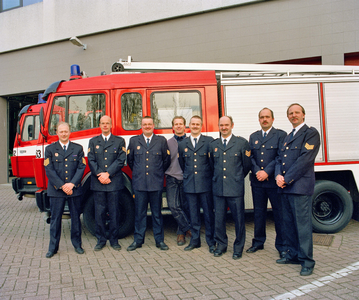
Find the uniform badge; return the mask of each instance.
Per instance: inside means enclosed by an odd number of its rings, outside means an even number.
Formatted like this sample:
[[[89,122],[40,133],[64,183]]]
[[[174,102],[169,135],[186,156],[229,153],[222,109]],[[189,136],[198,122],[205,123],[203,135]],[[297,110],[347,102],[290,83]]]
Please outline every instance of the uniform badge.
[[[130,154],[130,149],[128,149],[127,152],[127,154]]]
[[[170,155],[170,151],[168,150],[167,149],[167,154]]]
[[[48,158],[44,160],[44,165],[45,167],[49,165],[49,158]]]
[[[57,153],[53,154],[57,157],[60,155]]]
[[[255,144],[258,144],[258,140],[257,141],[256,139]]]
[[[124,147],[122,147],[122,151],[126,152],[126,148]]]
[[[82,159],[82,163],[86,165],[86,161],[84,157]]]
[[[187,152],[188,152],[188,148],[185,148],[184,151]]]
[[[250,149],[249,151],[247,150],[246,149],[245,154],[247,157],[250,157],[251,153]]]
[[[217,152],[218,150],[218,148],[215,148],[214,151]]]
[[[137,146],[137,150],[140,150],[140,146]]]
[[[309,145],[307,142],[304,147],[308,150],[313,150],[314,149],[314,145]]]
[[[287,142],[285,142],[283,146],[286,146]]]
[[[90,152],[90,148],[88,148],[88,154]]]
[[[208,157],[210,157],[210,152],[208,152]]]
[[[98,145],[96,145],[96,149],[99,149],[101,147]]]

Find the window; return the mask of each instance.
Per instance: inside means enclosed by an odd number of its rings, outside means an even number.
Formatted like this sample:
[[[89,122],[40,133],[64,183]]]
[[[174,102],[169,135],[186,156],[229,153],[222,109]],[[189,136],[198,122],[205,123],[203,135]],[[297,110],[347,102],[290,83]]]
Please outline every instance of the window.
[[[4,11],[16,8],[18,8],[36,3],[44,1],[42,0],[0,0],[0,11]]]
[[[126,93],[121,96],[122,125],[125,130],[137,130],[141,128],[142,112],[142,99],[141,94],[137,93]]]
[[[85,95],[67,96],[56,97],[54,101],[50,122],[49,131],[52,135],[56,134],[56,125],[58,122],[65,121],[69,123],[71,132],[95,128],[99,127],[99,120],[105,113],[105,95],[101,94],[96,94],[92,95]]]
[[[40,128],[39,117],[38,115],[34,115],[32,116],[26,116],[25,118],[23,127],[22,132],[22,138],[21,136],[22,141],[30,141],[35,139],[37,140],[39,134]]]
[[[170,92],[155,92],[151,94],[151,114],[155,124],[155,128],[172,128],[172,121],[173,117],[178,116],[183,116],[186,120],[187,125],[193,115],[197,115],[201,116],[201,99],[199,91],[172,91]]]

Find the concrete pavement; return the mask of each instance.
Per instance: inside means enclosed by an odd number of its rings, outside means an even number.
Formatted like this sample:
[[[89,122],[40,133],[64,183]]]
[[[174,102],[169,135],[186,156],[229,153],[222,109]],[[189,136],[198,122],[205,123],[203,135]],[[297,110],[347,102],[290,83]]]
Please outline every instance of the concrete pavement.
[[[58,254],[50,259],[45,258],[49,240],[49,225],[44,222],[43,216],[38,210],[34,199],[26,198],[22,201],[18,201],[10,184],[0,185],[0,299],[235,299],[359,299],[359,222],[352,220],[344,230],[336,234],[330,246],[314,245],[314,257],[316,264],[313,275],[305,277],[299,275],[300,265],[279,265],[275,263],[278,254],[274,247],[274,225],[272,219],[268,220],[265,249],[252,254],[243,253],[243,257],[236,261],[232,259],[232,247],[222,257],[216,258],[210,254],[202,233],[202,247],[189,252],[182,251],[185,246],[177,247],[176,242],[176,227],[171,216],[165,216],[165,241],[171,250],[163,251],[156,248],[151,229],[147,231],[144,247],[128,253],[125,248],[133,242],[132,236],[119,240],[123,250],[116,252],[108,245],[101,251],[95,252],[96,239],[84,228],[82,237],[85,254],[79,255],[75,253],[70,240],[70,220],[63,220],[63,230]],[[246,222],[247,235],[245,249],[250,246],[253,235],[253,222],[248,215]],[[227,228],[230,244],[234,242],[234,226],[230,219]]]

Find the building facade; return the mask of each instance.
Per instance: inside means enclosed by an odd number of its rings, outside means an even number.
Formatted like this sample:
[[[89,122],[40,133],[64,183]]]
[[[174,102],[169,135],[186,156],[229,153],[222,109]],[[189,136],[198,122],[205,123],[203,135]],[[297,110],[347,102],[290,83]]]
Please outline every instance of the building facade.
[[[273,0],[269,1],[255,0],[170,0],[164,1],[142,0],[62,0],[18,0],[19,5],[10,4],[15,1],[0,0],[0,112],[2,140],[8,141],[0,144],[0,184],[8,181],[8,154],[13,145],[18,110],[26,104],[36,102],[37,94],[44,91],[52,82],[69,79],[71,64],[78,64],[88,76],[100,75],[103,71],[110,74],[112,63],[130,55],[135,61],[249,63],[283,62],[337,65],[358,64],[359,50],[359,0]],[[77,36],[87,48],[74,46],[68,39]]]

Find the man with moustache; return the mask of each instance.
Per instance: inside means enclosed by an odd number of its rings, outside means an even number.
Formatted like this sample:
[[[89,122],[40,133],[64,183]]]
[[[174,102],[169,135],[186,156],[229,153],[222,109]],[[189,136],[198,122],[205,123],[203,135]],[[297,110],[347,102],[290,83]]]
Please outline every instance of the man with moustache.
[[[141,248],[145,238],[147,211],[148,204],[149,202],[152,215],[153,230],[156,246],[161,250],[168,250],[169,248],[164,242],[163,218],[161,213],[162,193],[164,182],[164,174],[171,162],[171,158],[166,139],[153,133],[155,125],[152,117],[146,116],[141,120],[142,134],[131,138],[129,144],[127,155],[127,162],[132,171],[132,184],[134,193],[135,209],[135,221],[134,242],[126,250],[131,251]]]
[[[69,141],[70,131],[69,123],[64,122],[59,122],[57,126],[58,141],[46,147],[44,165],[46,174],[48,178],[48,186],[47,193],[50,198],[51,219],[50,228],[50,239],[49,248],[45,258],[50,258],[58,252],[61,233],[62,216],[66,201],[69,207],[71,219],[71,241],[75,249],[76,253],[81,254],[85,253],[82,247],[81,234],[81,223],[80,219],[82,190],[81,187],[81,180],[86,166],[86,162],[82,146],[78,144]]]
[[[177,234],[177,245],[181,246],[186,243],[185,239],[186,233],[189,237],[191,233],[190,230],[188,204],[184,195],[183,188],[183,172],[179,164],[178,157],[178,145],[182,140],[186,138],[185,130],[186,122],[185,118],[181,116],[175,116],[172,121],[172,128],[174,132],[174,136],[167,141],[168,147],[171,154],[171,164],[165,173],[166,177],[166,193],[168,206],[171,212],[178,225]]]
[[[264,248],[264,244],[266,239],[266,223],[267,207],[268,197],[270,199],[275,225],[276,235],[275,246],[279,253],[280,257],[284,257],[286,253],[286,249],[282,235],[282,208],[280,194],[278,194],[276,182],[274,176],[275,165],[279,148],[283,145],[283,141],[286,136],[285,132],[279,129],[273,127],[274,116],[273,111],[268,108],[263,108],[259,113],[259,121],[261,129],[250,135],[249,142],[251,150],[251,158],[252,164],[250,176],[254,209],[254,237],[252,241],[252,246],[245,252],[253,253]]]
[[[210,143],[209,151],[211,164],[213,165],[214,171],[212,183],[212,187],[214,199],[215,217],[215,240],[218,246],[214,252],[214,257],[220,257],[227,251],[228,239],[226,232],[226,223],[227,207],[229,207],[235,223],[235,228],[236,238],[234,242],[232,258],[236,260],[241,258],[245,242],[245,227],[244,204],[244,179],[251,167],[251,161],[250,157],[251,153],[247,140],[241,137],[233,136],[232,131],[234,124],[232,118],[228,116],[222,116],[219,121],[219,129],[222,136]]]
[[[293,127],[291,134],[286,137],[280,151],[275,170],[276,180],[281,196],[283,208],[283,218],[284,236],[288,250],[285,257],[275,261],[280,264],[301,264],[302,267],[300,273],[301,276],[307,276],[312,274],[315,263],[313,257],[312,222],[312,204],[311,197],[314,192],[315,180],[314,165],[316,156],[319,150],[320,144],[320,135],[316,129],[305,124],[305,110],[300,104],[294,103],[289,106],[287,110],[287,117]]]
[[[110,220],[109,225],[109,239],[111,247],[117,251],[122,250],[118,242],[120,215],[119,209],[120,192],[124,187],[122,171],[126,158],[125,140],[121,137],[111,134],[112,122],[111,118],[106,115],[101,117],[100,122],[100,127],[102,134],[93,138],[89,141],[88,158],[89,165],[91,172],[91,189],[94,195],[97,244],[93,250],[98,251],[105,247],[107,241],[106,232],[106,220],[108,215]]]
[[[203,122],[200,116],[196,115],[191,118],[189,126],[191,132],[191,136],[187,138],[179,144],[178,156],[180,165],[183,171],[183,177],[184,191],[188,202],[190,215],[192,237],[189,245],[183,250],[188,251],[201,247],[200,231],[201,227],[201,220],[200,209],[202,206],[204,219],[206,240],[209,247],[209,252],[213,253],[215,249],[214,230],[214,223],[213,200],[211,190],[211,183],[212,171],[208,155],[209,145],[213,138],[201,134],[201,131]]]

